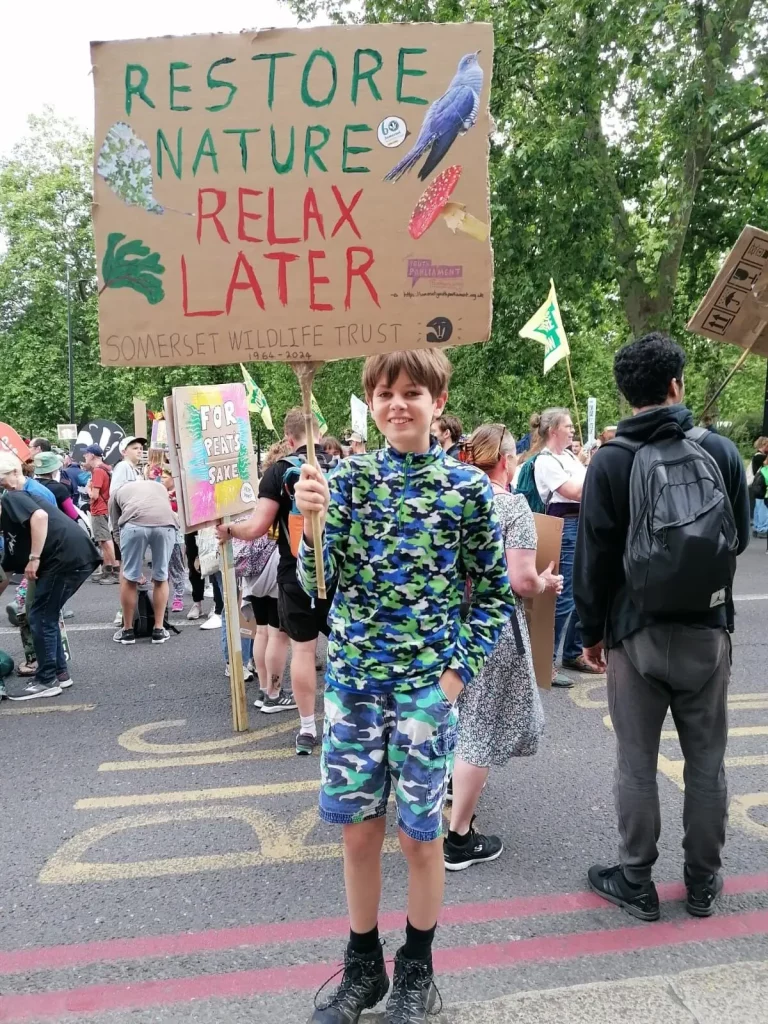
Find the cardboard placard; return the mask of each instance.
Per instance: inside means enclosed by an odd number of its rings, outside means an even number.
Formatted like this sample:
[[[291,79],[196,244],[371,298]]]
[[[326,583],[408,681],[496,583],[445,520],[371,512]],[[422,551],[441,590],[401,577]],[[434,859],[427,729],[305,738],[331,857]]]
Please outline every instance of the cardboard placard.
[[[768,356],[768,232],[749,225],[743,231],[688,325],[688,330],[714,340],[737,345],[743,349],[751,348],[753,353]]]
[[[167,455],[174,483],[177,505],[177,513],[182,533],[194,532],[196,528],[188,526],[181,475],[181,469],[175,425],[173,399],[170,395],[163,400],[164,418],[166,425],[168,444]]]
[[[368,437],[368,407],[366,403],[359,399],[355,395],[351,395],[350,401],[351,405],[351,431],[360,435],[363,441],[367,441]]]
[[[257,30],[252,32],[93,43],[91,49],[96,100],[94,218],[99,285],[101,360],[109,366],[223,364],[261,360],[322,361],[398,350],[486,341],[490,334],[493,268],[489,229],[488,149],[491,126],[488,107],[493,58],[493,27],[483,23],[433,24],[421,23]]]
[[[164,418],[160,419],[155,418],[152,422],[152,427],[150,443],[150,450],[167,451],[168,447],[168,443],[167,424]]]
[[[553,592],[547,592],[525,601],[526,618],[528,622],[534,667],[537,684],[540,688],[551,689],[554,651],[555,612],[557,597]],[[556,563],[554,573],[559,572],[563,525],[563,521],[560,517],[534,514],[537,536],[536,568],[539,574],[552,562]]]
[[[133,400],[134,426],[134,436],[139,437],[147,437],[147,407],[146,402],[135,397]]]
[[[28,446],[15,429],[6,423],[0,421],[0,449],[8,451],[17,456],[22,462],[26,462],[31,456]]]
[[[172,420],[176,463],[180,478],[185,520],[188,529],[252,511],[257,501],[254,485],[256,481],[251,432],[245,387],[242,383],[174,388],[172,394]]]

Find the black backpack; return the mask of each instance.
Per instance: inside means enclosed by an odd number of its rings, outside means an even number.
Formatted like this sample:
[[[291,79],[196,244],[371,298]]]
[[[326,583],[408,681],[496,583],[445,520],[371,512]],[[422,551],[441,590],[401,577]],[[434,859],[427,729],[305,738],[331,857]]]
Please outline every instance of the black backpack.
[[[641,613],[663,616],[707,610],[725,602],[735,572],[738,537],[734,516],[721,472],[715,460],[699,443],[708,433],[703,427],[671,434],[667,424],[645,444],[618,437],[607,443],[621,446],[634,453],[629,485],[630,501],[630,522],[623,562],[627,589],[634,605]]]
[[[154,627],[154,607],[151,593],[147,590],[139,589],[134,624],[134,633],[137,638],[151,637]],[[164,621],[164,628],[178,635],[181,631],[168,620],[168,611],[166,606]]]

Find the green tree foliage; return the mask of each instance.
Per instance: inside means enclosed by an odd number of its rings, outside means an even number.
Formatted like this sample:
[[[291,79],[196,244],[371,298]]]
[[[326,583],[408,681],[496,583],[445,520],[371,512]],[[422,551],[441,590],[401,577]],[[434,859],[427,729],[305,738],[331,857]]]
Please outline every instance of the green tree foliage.
[[[549,276],[554,276],[571,345],[578,396],[597,395],[602,422],[619,414],[610,371],[613,351],[629,337],[656,328],[671,330],[690,352],[689,401],[700,409],[740,352],[685,333],[685,326],[727,251],[747,222],[768,226],[768,8],[764,0],[397,0],[284,0],[301,19],[323,14],[339,22],[491,20],[495,31],[495,58],[490,109],[496,124],[491,153],[492,221],[496,267],[493,341],[483,349],[459,349],[453,355],[457,370],[451,404],[472,423],[479,417],[502,417],[520,430],[528,409],[570,401],[564,364],[541,377],[542,349],[517,337],[517,330],[545,298]],[[765,364],[756,357],[720,401],[720,415],[731,416],[761,407]]]

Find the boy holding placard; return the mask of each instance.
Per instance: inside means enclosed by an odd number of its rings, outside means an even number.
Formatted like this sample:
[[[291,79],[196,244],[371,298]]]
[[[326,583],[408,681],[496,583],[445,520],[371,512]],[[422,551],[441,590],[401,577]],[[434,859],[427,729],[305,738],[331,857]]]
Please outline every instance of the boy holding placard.
[[[312,546],[311,513],[320,514],[326,528],[322,555],[327,581],[339,581],[330,619],[320,813],[324,821],[343,825],[350,936],[341,986],[310,1018],[316,1024],[355,1024],[363,1010],[375,1006],[389,988],[377,926],[381,886],[381,859],[388,794],[394,784],[401,847],[409,867],[408,916],[405,945],[397,952],[386,1020],[391,1024],[424,1021],[436,1002],[431,949],[444,889],[442,809],[453,758],[457,719],[455,699],[477,674],[510,613],[513,602],[488,478],[475,468],[446,456],[430,436],[430,424],[444,409],[451,367],[443,352],[414,350],[368,357],[362,381],[374,421],[389,443],[386,449],[345,460],[327,481],[318,470],[304,464],[295,497],[306,523],[298,561],[299,580],[310,597],[316,595],[316,553]],[[462,623],[459,612],[466,576],[472,578],[473,600],[468,619]]]

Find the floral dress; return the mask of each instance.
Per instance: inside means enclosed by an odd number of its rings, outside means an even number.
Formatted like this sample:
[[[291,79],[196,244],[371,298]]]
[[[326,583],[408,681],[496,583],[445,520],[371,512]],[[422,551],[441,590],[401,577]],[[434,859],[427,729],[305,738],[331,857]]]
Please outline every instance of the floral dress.
[[[459,729],[456,756],[476,766],[504,765],[511,757],[535,755],[544,727],[544,714],[535,679],[529,635],[522,601],[519,597],[515,610],[520,635],[511,620],[504,626],[499,641],[478,676],[461,694],[458,701]],[[501,524],[505,550],[518,548],[535,550],[537,545],[536,531],[532,513],[524,496],[504,492],[494,494],[494,505]],[[518,649],[521,639],[523,652]]]

